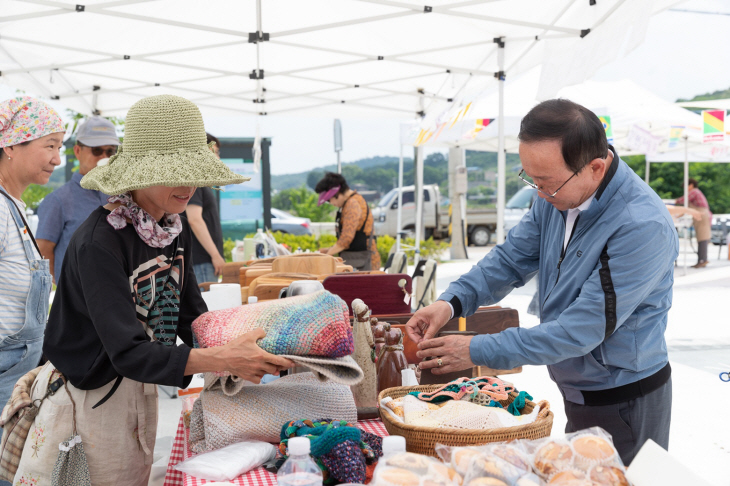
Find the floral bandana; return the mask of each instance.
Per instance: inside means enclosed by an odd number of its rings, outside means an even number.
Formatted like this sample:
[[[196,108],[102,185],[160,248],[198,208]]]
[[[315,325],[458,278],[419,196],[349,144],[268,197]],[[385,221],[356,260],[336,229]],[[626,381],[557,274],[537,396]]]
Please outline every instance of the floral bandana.
[[[21,143],[31,141],[54,133],[65,132],[65,127],[60,115],[51,107],[42,101],[26,96],[13,98],[0,102],[0,148],[17,145]]]
[[[127,224],[126,218],[130,219],[138,235],[149,246],[155,248],[163,248],[169,245],[183,230],[179,214],[164,214],[162,222],[164,226],[160,226],[155,219],[133,201],[131,192],[108,197],[108,203],[121,203],[122,205],[113,210],[107,217],[109,224],[117,230],[124,228]]]

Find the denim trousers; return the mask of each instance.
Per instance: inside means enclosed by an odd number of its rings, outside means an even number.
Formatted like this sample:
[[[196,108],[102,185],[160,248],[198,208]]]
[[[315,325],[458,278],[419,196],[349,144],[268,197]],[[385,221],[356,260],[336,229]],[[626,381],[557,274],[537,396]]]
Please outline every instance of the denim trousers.
[[[194,264],[193,267],[194,273],[198,284],[206,282],[218,282],[218,278],[215,274],[214,266],[210,263],[202,263],[200,264]]]

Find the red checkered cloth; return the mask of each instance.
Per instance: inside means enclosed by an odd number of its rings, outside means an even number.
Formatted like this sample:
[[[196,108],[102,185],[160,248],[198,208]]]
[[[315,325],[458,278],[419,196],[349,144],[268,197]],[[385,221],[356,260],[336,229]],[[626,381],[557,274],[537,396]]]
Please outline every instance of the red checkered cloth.
[[[165,478],[164,486],[199,486],[213,481],[209,481],[193,477],[175,469],[177,464],[194,455],[188,448],[188,438],[189,430],[185,428],[182,416],[175,436]],[[230,481],[235,485],[254,486],[277,486],[276,475],[267,471],[262,466]],[[357,422],[357,426],[362,430],[383,437],[389,435],[382,421],[378,419]]]

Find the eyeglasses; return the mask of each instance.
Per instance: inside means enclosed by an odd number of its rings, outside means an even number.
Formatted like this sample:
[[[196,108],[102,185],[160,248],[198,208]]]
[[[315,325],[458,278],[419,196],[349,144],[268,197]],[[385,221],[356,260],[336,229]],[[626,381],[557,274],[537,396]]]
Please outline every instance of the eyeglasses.
[[[585,166],[573,173],[573,175],[564,182],[556,191],[551,194],[540,190],[536,184],[522,177],[522,174],[525,172],[523,168],[518,174],[518,177],[527,185],[535,189],[540,193],[548,197],[555,197],[560,190],[574,177],[583,170]]]
[[[98,157],[104,154],[108,157],[114,156],[117,152],[117,147],[110,148],[106,149],[99,147],[90,147],[83,144],[77,141],[77,146],[89,148],[94,156]]]

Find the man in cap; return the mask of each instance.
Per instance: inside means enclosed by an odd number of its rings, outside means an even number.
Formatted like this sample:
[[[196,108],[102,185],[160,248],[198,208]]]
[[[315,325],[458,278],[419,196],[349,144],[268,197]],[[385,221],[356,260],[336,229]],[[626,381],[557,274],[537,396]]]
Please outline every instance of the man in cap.
[[[89,214],[99,206],[107,204],[107,196],[99,191],[83,189],[80,185],[82,177],[97,166],[100,161],[116,154],[120,142],[113,124],[106,119],[99,116],[92,116],[81,125],[76,136],[76,144],[73,149],[75,156],[79,162],[79,169],[65,185],[46,196],[38,208],[39,223],[36,236],[39,247],[44,256],[50,260],[50,268],[55,284],[61,271],[63,258],[72,235]]]

